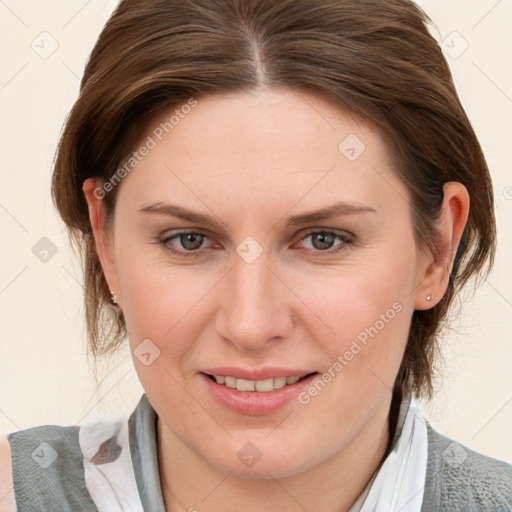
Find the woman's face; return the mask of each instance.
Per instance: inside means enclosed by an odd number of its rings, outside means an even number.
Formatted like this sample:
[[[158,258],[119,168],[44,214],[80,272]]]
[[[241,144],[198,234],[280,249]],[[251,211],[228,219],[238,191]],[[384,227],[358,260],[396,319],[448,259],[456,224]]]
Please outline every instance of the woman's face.
[[[112,236],[112,264],[106,275],[124,312],[135,366],[141,382],[162,423],[164,435],[218,470],[248,476],[279,477],[296,474],[349,451],[361,440],[384,436],[392,389],[405,347],[412,314],[420,300],[427,261],[416,251],[407,189],[391,168],[387,148],[378,132],[311,95],[273,90],[261,90],[253,93],[217,96],[189,102],[187,107],[163,113],[151,126],[137,148],[137,162],[119,186]],[[283,386],[286,377],[307,377],[303,380]],[[225,378],[220,384],[207,374]]]

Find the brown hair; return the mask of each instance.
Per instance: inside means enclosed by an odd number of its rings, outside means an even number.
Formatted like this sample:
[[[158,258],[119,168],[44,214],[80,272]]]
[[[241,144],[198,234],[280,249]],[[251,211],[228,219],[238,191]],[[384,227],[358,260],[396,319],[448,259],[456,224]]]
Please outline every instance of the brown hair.
[[[261,86],[308,91],[377,125],[388,142],[397,173],[409,188],[417,245],[435,250],[436,223],[440,214],[444,183],[457,180],[468,188],[471,204],[468,223],[458,249],[447,292],[435,308],[414,312],[406,351],[394,387],[401,390],[409,381],[418,395],[432,396],[436,341],[453,298],[470,277],[487,274],[494,260],[496,231],[491,180],[482,150],[456,93],[451,74],[440,47],[428,31],[429,17],[409,0],[126,0],[121,2],[102,31],[85,68],[79,96],[69,116],[57,151],[52,186],[53,199],[83,260],[85,287],[85,312],[90,351],[94,356],[111,353],[127,338],[123,314],[108,307],[109,291],[95,249],[86,203],[81,188],[85,179],[94,176],[109,181],[141,136],[149,118],[188,100],[214,94],[245,92]],[[113,218],[117,186],[103,198],[108,222]]]

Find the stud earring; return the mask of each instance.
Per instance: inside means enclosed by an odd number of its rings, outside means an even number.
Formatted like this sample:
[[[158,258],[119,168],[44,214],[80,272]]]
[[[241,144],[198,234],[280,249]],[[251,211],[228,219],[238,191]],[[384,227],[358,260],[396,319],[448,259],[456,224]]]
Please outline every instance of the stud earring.
[[[110,304],[114,306],[116,306],[118,305],[116,297],[114,293],[115,292],[110,291]]]
[[[428,301],[431,301],[431,296],[430,295],[426,297],[427,302]]]

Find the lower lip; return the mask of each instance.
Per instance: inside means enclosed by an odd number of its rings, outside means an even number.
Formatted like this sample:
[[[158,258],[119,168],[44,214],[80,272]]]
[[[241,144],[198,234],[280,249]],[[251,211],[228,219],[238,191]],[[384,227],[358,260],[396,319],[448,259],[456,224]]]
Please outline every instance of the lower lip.
[[[303,390],[308,387],[313,380],[318,376],[318,372],[297,382],[272,391],[263,392],[251,391],[241,391],[230,388],[222,384],[218,384],[213,380],[204,374],[199,374],[213,396],[220,404],[226,408],[238,413],[253,416],[266,415],[277,411],[282,408],[291,401]]]

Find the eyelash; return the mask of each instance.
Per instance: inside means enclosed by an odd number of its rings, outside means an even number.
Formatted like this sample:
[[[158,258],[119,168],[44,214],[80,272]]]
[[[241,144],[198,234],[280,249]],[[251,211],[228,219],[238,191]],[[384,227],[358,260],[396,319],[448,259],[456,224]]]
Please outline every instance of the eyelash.
[[[298,242],[305,240],[308,237],[315,234],[322,234],[333,235],[344,243],[339,244],[333,249],[329,249],[324,251],[318,250],[313,250],[312,255],[331,255],[345,250],[354,244],[354,238],[346,233],[335,230],[321,230],[318,229],[307,232],[303,237],[298,240]],[[179,231],[170,236],[158,239],[158,243],[166,250],[176,255],[188,257],[197,257],[204,249],[200,249],[189,251],[176,250],[167,244],[172,240],[178,238],[182,235],[193,234],[200,235],[206,238],[209,238],[206,234],[196,231]]]

